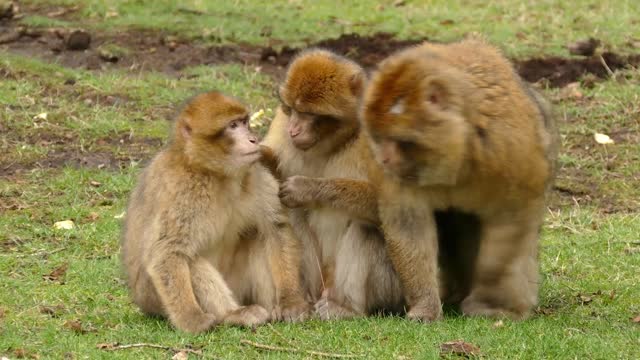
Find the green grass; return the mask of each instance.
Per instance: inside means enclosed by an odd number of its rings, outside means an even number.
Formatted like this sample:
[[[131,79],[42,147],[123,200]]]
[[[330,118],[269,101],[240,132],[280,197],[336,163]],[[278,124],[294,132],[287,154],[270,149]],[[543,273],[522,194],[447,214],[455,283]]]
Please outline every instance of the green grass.
[[[556,106],[563,140],[558,185],[574,192],[569,195],[554,193],[541,242],[541,274],[540,309],[530,320],[495,326],[495,321],[465,318],[449,312],[444,321],[426,325],[391,317],[332,322],[311,321],[301,324],[273,324],[254,331],[225,327],[195,337],[173,330],[166,321],[145,317],[130,303],[118,260],[120,223],[127,197],[144,162],[163,145],[177,107],[196,92],[215,88],[242,98],[253,110],[266,109],[266,123],[273,114],[275,82],[252,67],[238,64],[193,67],[182,70],[180,77],[162,73],[120,70],[90,71],[68,68],[0,50],[0,175],[6,167],[23,169],[0,180],[0,356],[54,358],[170,358],[173,353],[144,347],[110,352],[96,347],[102,343],[152,343],[176,348],[201,347],[205,358],[311,358],[307,355],[258,350],[239,343],[244,339],[265,344],[336,353],[362,354],[362,358],[399,359],[438,358],[441,343],[458,339],[477,345],[485,359],[612,359],[640,358],[640,325],[630,320],[640,314],[638,275],[640,267],[640,135],[639,69],[629,69],[612,79],[581,88],[582,97],[568,96],[559,89],[545,90]],[[270,6],[248,1],[213,2],[199,1],[178,2],[112,1],[83,0],[79,13],[54,20],[29,14],[21,21],[41,26],[82,26],[116,32],[129,27],[166,30],[204,43],[229,42],[268,43],[259,33],[271,25],[271,36],[281,44],[298,44],[353,31],[363,34],[389,30],[401,37],[425,36],[439,40],[454,39],[470,31],[481,31],[514,55],[563,54],[565,43],[591,35],[602,39],[608,47],[625,51],[625,43],[638,35],[633,26],[640,9],[636,1],[571,2],[541,1],[521,5],[508,1],[408,1],[401,8],[384,1],[384,9],[377,12],[373,1],[353,2],[338,11],[333,2],[289,1]],[[595,132],[610,134],[616,143],[605,147],[592,140]],[[77,225],[71,230],[55,230],[54,222],[71,219]],[[67,272],[53,281],[43,277],[66,263]],[[28,1],[22,6],[52,8],[48,3]],[[208,15],[191,14],[178,8],[202,11]],[[51,313],[43,313],[43,308],[61,305]],[[119,166],[98,166],[111,160]],[[454,20],[452,25],[440,25],[443,20]],[[104,17],[115,10],[119,16]],[[47,112],[47,119],[34,117]],[[74,5],[76,1],[54,1]]]
[[[231,43],[240,42],[254,44],[297,45],[347,33],[371,34],[377,32],[391,32],[402,38],[427,38],[441,40],[453,40],[471,32],[483,32],[493,41],[504,45],[507,52],[513,55],[529,55],[542,53],[567,54],[565,47],[566,43],[590,36],[604,39],[607,48],[629,50],[627,43],[637,37],[637,15],[640,11],[640,3],[633,0],[614,1],[610,0],[560,1],[552,0],[518,3],[508,0],[485,1],[481,0],[382,1],[358,0],[338,7],[334,1],[295,0],[291,1],[278,0],[267,3],[249,0],[221,1],[155,1],[151,7],[147,1],[117,1],[85,0],[81,9],[66,22],[59,19],[49,21],[41,16],[29,16],[23,20],[26,24],[71,27],[80,26],[110,29],[126,27],[168,31],[213,43]],[[51,2],[72,6],[79,2],[68,0],[59,0]]]

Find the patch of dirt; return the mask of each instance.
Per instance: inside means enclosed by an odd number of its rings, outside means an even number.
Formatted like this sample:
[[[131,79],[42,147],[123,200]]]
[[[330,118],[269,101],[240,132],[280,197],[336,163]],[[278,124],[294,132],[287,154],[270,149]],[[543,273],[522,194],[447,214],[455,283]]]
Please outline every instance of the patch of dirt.
[[[19,54],[40,57],[69,67],[99,70],[117,67],[137,71],[159,71],[179,76],[182,69],[192,66],[225,63],[239,63],[253,65],[280,79],[287,64],[302,49],[286,47],[279,49],[242,44],[211,46],[205,46],[162,32],[131,30],[110,33],[91,31],[90,49],[82,51],[66,50],[65,40],[70,30],[54,29],[26,28],[15,21],[10,21],[0,27],[0,32],[18,32],[22,34],[16,39],[0,47]],[[514,61],[517,70],[525,80],[532,82],[545,81],[552,87],[561,87],[578,80],[587,73],[599,78],[607,78],[611,72],[631,66],[640,66],[640,54],[625,56],[605,51],[601,56],[565,58],[549,57]],[[394,51],[420,43],[426,39],[398,40],[390,33],[378,33],[371,36],[361,36],[357,34],[345,34],[336,39],[329,39],[310,44],[306,47],[323,47],[348,56],[369,69]],[[47,14],[74,14],[77,8],[67,12],[64,8],[37,8],[24,11]],[[116,55],[111,51],[105,56],[104,47],[117,47]]]
[[[90,144],[78,144],[74,136],[70,134],[62,135],[53,133],[39,132],[18,141],[49,148],[45,157],[26,161],[4,162],[0,161],[0,177],[9,178],[36,169],[61,168],[67,166],[79,168],[93,168],[113,170],[119,170],[130,166],[132,162],[139,163],[147,160],[163,146],[163,139],[140,137],[132,137],[127,134],[106,138],[98,139]],[[17,141],[14,137],[11,141]]]

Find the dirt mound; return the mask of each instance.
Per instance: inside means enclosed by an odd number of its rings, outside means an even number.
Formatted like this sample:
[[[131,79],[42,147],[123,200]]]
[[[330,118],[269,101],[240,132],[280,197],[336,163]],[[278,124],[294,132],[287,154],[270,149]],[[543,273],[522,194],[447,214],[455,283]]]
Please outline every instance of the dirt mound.
[[[564,58],[558,57],[536,58],[516,62],[516,67],[520,75],[526,80],[530,82],[536,82],[542,80],[547,80],[550,87],[562,87],[570,83],[578,80],[586,74],[592,74],[599,78],[605,78],[609,76],[609,71],[613,72],[631,66],[636,67],[640,65],[640,55],[623,56],[610,52],[606,52],[599,56],[598,55],[586,58]]]

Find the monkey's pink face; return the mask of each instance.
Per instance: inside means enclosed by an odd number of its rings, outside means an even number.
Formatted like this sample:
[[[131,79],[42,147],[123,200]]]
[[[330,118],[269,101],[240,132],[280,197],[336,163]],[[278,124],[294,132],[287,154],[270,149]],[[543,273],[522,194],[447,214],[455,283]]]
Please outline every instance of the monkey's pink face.
[[[256,162],[260,157],[260,151],[257,137],[252,132],[249,127],[248,117],[244,117],[244,118],[233,120],[227,126],[224,131],[224,136],[231,140],[231,144],[230,159],[233,165],[239,167]]]
[[[315,116],[312,114],[299,112],[295,110],[283,107],[283,111],[288,115],[289,119],[287,128],[288,134],[294,146],[299,149],[304,151],[307,150],[315,145],[317,141],[317,137],[314,131],[314,124]]]

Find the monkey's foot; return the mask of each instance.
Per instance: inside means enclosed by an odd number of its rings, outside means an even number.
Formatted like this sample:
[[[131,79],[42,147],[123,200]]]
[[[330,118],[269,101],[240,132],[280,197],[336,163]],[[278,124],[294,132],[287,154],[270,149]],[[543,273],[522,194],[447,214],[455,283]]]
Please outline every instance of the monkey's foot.
[[[442,318],[442,306],[440,300],[438,296],[430,296],[420,301],[410,309],[407,313],[407,317],[412,320],[415,320],[423,322],[431,322],[439,320]]]
[[[328,298],[327,296],[323,296],[314,306],[316,314],[323,320],[340,319],[347,319],[357,317],[362,315],[353,310]]]
[[[227,324],[240,326],[247,327],[254,327],[258,325],[264,324],[270,320],[270,313],[261,306],[255,304],[248,306],[242,307],[226,315],[224,319],[224,323]]]
[[[178,317],[172,320],[173,325],[177,328],[183,331],[194,334],[199,333],[206,331],[210,329],[219,323],[219,322],[215,315],[202,312],[198,312],[191,314],[182,314]]]
[[[514,320],[518,320],[526,318],[529,312],[528,311],[518,312],[502,307],[493,305],[487,302],[476,299],[470,296],[463,300],[460,307],[463,313],[464,314],[470,316],[477,316],[497,318],[509,318]]]
[[[279,306],[275,307],[272,316],[272,318],[279,321],[292,322],[300,322],[309,319],[313,314],[313,306],[309,303],[305,301],[300,301],[302,302],[296,304],[285,306]]]

